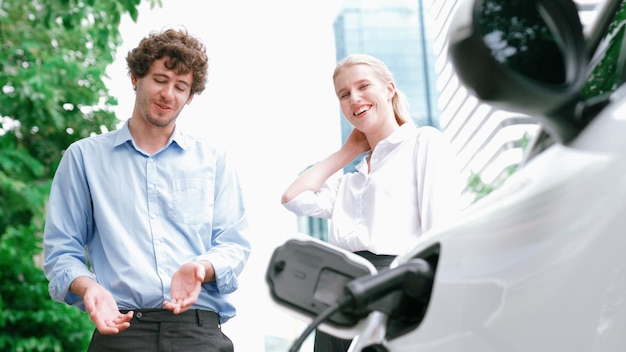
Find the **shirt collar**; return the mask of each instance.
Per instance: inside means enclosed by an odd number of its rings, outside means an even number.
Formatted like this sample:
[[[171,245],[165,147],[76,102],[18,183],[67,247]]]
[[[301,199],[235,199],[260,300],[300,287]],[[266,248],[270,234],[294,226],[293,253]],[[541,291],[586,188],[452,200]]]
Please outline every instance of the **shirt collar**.
[[[116,147],[129,141],[133,141],[133,139],[128,126],[130,120],[127,120],[119,130],[115,139],[114,146]],[[184,135],[176,125],[170,139],[167,144],[168,146],[174,143],[184,150],[188,150],[188,143]]]
[[[127,120],[120,129],[119,129],[114,142],[114,146],[116,147],[127,142],[128,141],[132,141],[132,136],[130,133],[128,126],[129,120]]]
[[[175,126],[172,136],[170,140],[170,143],[174,143],[178,145],[181,149],[186,150],[188,149],[188,141],[184,134],[183,134],[177,126]]]
[[[384,140],[391,144],[399,144],[405,140],[409,139],[414,137],[417,129],[416,126],[410,123],[405,123],[400,126],[390,135],[386,138]]]
[[[417,132],[417,127],[411,123],[405,123],[400,126],[390,135],[378,143],[378,144],[375,148],[377,154],[383,157],[391,152],[398,145],[407,140],[414,139]],[[368,157],[369,159],[374,151],[370,150],[356,166],[356,170],[362,173],[368,174],[367,159]]]

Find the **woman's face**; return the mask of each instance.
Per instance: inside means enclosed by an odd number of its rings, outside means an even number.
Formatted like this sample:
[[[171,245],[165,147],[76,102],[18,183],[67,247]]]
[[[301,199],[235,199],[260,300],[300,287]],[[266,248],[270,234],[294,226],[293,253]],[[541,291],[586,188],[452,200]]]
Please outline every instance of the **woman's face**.
[[[395,123],[395,119],[391,102],[392,97],[395,93],[395,85],[391,82],[382,82],[375,74],[370,66],[363,64],[358,64],[345,67],[338,73],[334,80],[335,90],[340,103],[341,109],[344,115],[353,126],[366,134],[381,130],[384,125],[391,123]]]

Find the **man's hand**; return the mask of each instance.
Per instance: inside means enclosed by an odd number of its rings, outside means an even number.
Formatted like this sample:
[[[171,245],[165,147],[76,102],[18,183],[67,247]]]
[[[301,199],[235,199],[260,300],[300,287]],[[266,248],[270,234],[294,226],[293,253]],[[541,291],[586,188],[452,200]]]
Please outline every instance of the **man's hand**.
[[[205,266],[197,262],[190,262],[182,265],[173,276],[171,284],[171,301],[164,301],[164,308],[171,311],[175,314],[181,313],[189,309],[197,300],[199,296],[201,288],[201,284],[205,281],[206,271]]]
[[[119,310],[116,301],[110,292],[90,278],[84,277],[78,277],[72,284],[71,290],[82,297],[87,311],[91,319],[95,324],[98,331],[102,334],[116,334],[128,328],[134,313],[132,310],[123,315]]]

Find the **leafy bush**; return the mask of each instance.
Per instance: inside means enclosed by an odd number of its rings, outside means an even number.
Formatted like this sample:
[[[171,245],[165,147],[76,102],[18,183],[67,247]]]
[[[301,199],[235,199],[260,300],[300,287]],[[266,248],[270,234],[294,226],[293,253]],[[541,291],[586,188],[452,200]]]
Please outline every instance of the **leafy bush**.
[[[41,238],[32,234],[37,232],[31,227],[22,226],[18,228],[9,228],[0,238],[0,308],[0,351],[57,351],[61,352],[86,351],[94,327],[88,315],[76,308],[51,300],[47,290],[48,282],[36,260],[41,250]]]

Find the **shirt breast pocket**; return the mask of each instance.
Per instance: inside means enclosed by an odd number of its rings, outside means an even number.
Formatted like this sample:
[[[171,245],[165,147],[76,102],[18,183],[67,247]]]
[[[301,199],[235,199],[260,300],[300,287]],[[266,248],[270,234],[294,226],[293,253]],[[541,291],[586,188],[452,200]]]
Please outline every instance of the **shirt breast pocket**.
[[[205,179],[193,178],[195,179],[174,179],[172,185],[172,213],[176,221],[186,224],[201,224],[208,223],[212,220],[213,204],[213,188],[210,182]]]

